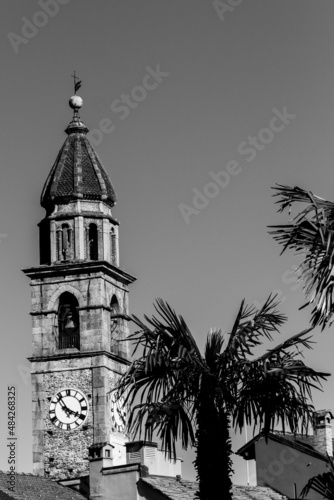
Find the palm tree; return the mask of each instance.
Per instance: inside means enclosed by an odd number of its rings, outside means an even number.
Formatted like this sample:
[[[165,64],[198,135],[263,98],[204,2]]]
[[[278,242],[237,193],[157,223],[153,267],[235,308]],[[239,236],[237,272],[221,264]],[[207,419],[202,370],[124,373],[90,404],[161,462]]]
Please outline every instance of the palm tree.
[[[334,285],[334,204],[297,187],[292,188],[288,186],[278,185],[274,189],[278,192],[273,196],[278,196],[279,212],[283,212],[287,208],[291,209],[293,203],[302,203],[305,207],[286,225],[269,226],[275,230],[269,231],[279,243],[283,245],[282,253],[287,249],[293,249],[296,255],[301,256],[302,262],[297,270],[300,278],[303,283],[306,302],[301,308],[313,304],[311,322],[312,326],[321,325],[322,329],[333,322],[334,318],[333,295]]]
[[[301,493],[301,497],[305,498],[308,493],[313,490],[323,496],[324,499],[333,500],[334,498],[334,465],[333,458],[328,456],[328,462],[327,466],[329,470],[328,472],[320,474],[311,478],[303,489]]]
[[[320,388],[320,381],[328,376],[305,365],[300,358],[300,347],[310,348],[310,328],[295,335],[279,345],[256,357],[253,351],[262,345],[265,339],[272,340],[272,336],[286,320],[285,316],[277,312],[275,297],[270,296],[263,306],[258,310],[242,302],[230,334],[224,334],[221,330],[209,332],[203,356],[200,351],[184,319],[176,314],[168,304],[158,299],[155,306],[158,316],[146,317],[146,324],[136,317],[131,317],[139,329],[129,337],[135,344],[134,355],[139,348],[140,356],[134,360],[119,382],[118,393],[130,407],[128,429],[132,435],[144,435],[144,439],[151,440],[155,431],[162,442],[162,446],[171,457],[175,456],[175,442],[180,438],[184,449],[193,444],[196,449],[195,466],[199,483],[198,497],[202,500],[211,500],[218,497],[227,500],[231,499],[232,452],[230,435],[232,426],[241,430],[246,425],[263,426],[266,434],[279,422],[285,430],[286,423],[293,432],[300,428],[306,431],[311,421],[314,409],[309,402],[312,388]]]

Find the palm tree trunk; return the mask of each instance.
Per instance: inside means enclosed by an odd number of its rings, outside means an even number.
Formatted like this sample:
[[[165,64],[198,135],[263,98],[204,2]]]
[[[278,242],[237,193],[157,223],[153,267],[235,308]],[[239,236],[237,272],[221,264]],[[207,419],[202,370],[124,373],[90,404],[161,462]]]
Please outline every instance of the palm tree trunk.
[[[197,474],[197,479],[199,483],[199,490],[196,496],[201,500],[210,500],[215,499],[228,500],[232,500],[232,495],[231,490],[232,486],[231,475],[233,473],[231,457],[232,453],[230,435],[230,419],[229,415],[225,410],[223,404],[217,405],[215,394],[210,394],[214,391],[209,389],[210,383],[207,379],[208,384],[203,382],[201,391],[200,400],[197,405],[197,412],[196,451],[196,458],[194,463]]]

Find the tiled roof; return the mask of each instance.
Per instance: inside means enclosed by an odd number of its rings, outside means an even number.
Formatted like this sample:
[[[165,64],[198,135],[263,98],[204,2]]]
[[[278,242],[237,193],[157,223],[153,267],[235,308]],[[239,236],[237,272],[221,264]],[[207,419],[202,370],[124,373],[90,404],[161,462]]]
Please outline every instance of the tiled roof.
[[[233,489],[233,498],[236,500],[286,500],[288,498],[274,491],[270,488],[257,486],[235,486]]]
[[[192,481],[182,480],[179,481],[172,477],[152,476],[149,476],[141,479],[141,481],[151,486],[155,490],[159,491],[166,496],[166,498],[173,500],[193,500],[198,487],[197,483]]]
[[[141,479],[141,481],[163,494],[168,500],[195,500],[195,494],[198,488],[198,484],[195,482],[184,480],[177,481],[179,480],[169,477],[150,476]],[[255,486],[233,486],[233,500],[286,500],[286,497],[272,490],[271,488]]]
[[[0,499],[7,500],[7,499],[24,500],[84,500],[84,497],[79,493],[67,487],[63,486],[58,483],[37,475],[19,473],[15,475],[15,492],[13,492],[8,489],[9,485],[7,472],[0,471]]]
[[[41,197],[41,205],[48,210],[52,206],[57,203],[65,203],[77,199],[101,200],[112,206],[116,203],[116,194],[107,174],[104,169],[101,162],[86,136],[88,130],[82,122],[78,119],[73,119],[67,129],[68,136],[63,145],[52,168],[44,186]]]
[[[292,447],[312,456],[316,457],[322,460],[327,461],[327,455],[319,451],[314,447],[313,442],[313,435],[297,434],[293,434],[289,432],[274,431],[269,433],[268,437],[273,440]],[[257,441],[264,437],[264,432],[261,432],[258,434],[239,449],[236,453],[246,459],[255,459],[255,450],[254,446]]]
[[[315,451],[316,451],[313,445],[313,436],[311,435],[299,434],[293,434],[289,432],[282,433],[284,432],[280,431],[274,431],[273,434],[291,442],[306,446],[306,447]]]

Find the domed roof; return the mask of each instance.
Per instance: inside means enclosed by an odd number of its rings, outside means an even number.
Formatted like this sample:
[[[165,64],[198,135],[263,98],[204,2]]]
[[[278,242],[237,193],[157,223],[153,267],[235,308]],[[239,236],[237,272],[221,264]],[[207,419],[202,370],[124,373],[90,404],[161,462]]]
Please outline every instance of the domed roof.
[[[67,137],[59,153],[44,186],[41,197],[41,205],[47,210],[52,209],[55,204],[64,204],[77,199],[95,200],[99,200],[103,201],[110,206],[114,205],[117,199],[115,191],[103,166],[94,149],[86,136],[88,129],[83,123],[78,115],[78,107],[74,109],[74,115],[72,120],[66,129]]]

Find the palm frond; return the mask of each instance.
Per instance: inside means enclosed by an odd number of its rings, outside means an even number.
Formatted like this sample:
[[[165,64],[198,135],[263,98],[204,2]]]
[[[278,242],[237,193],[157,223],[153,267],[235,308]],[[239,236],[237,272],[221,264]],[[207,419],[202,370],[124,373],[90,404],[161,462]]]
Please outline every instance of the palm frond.
[[[286,423],[293,433],[300,427],[302,431],[307,431],[308,426],[312,423],[314,408],[308,401],[312,401],[312,389],[321,390],[321,381],[325,380],[330,374],[314,370],[306,365],[300,358],[302,354],[301,348],[311,348],[311,338],[308,334],[312,329],[306,329],[290,338],[257,358],[252,360],[247,360],[240,366],[240,377],[237,402],[233,413],[234,425],[240,429],[246,424],[254,423],[254,428],[263,425],[266,436],[279,422],[284,430]]]
[[[182,317],[177,315],[169,305],[159,298],[155,305],[157,314],[150,318],[144,315],[145,323],[136,317],[132,319],[140,329],[128,337],[134,344],[136,351],[140,345],[142,349],[141,356],[132,362],[126,373],[122,376],[118,384],[118,395],[123,397],[125,402],[130,408],[128,423],[128,431],[134,435],[144,430],[146,437],[151,438],[153,432],[157,432],[167,452],[172,455],[175,451],[174,446],[176,439],[181,436],[184,447],[194,443],[195,430],[192,415],[201,375],[208,368],[188,327]]]
[[[301,497],[304,498],[312,490],[322,495],[324,499],[332,500],[334,497],[334,466],[333,459],[327,455],[328,461],[327,468],[328,466],[329,471],[318,475],[310,479],[301,492]]]
[[[296,270],[303,284],[306,301],[303,307],[313,304],[311,319],[313,327],[319,324],[323,328],[334,320],[333,294],[334,290],[334,203],[325,200],[297,187],[292,188],[287,186],[277,185],[275,196],[281,198],[276,202],[280,205],[279,212],[283,212],[287,207],[291,207],[293,203],[302,203],[308,205],[290,221],[290,224],[270,226],[273,230],[269,232],[283,246],[282,253],[288,249],[294,250],[295,254],[302,256],[302,262]]]
[[[185,405],[178,402],[169,402],[151,403],[143,402],[134,406],[130,414],[128,425],[132,434],[142,437],[146,440],[152,441],[153,434],[156,432],[162,443],[162,447],[169,456],[176,457],[175,444],[180,437],[183,448],[187,449],[189,445],[193,446],[195,442],[195,436],[193,416],[190,409]]]
[[[276,299],[275,295],[270,294],[263,306],[258,310],[253,306],[245,305],[244,299],[242,302],[231,332],[228,344],[225,353],[225,357],[235,358],[240,360],[245,359],[246,355],[252,355],[252,348],[262,343],[262,338],[265,337],[272,341],[272,333],[278,331],[278,327],[286,321],[287,317],[279,313],[276,309],[279,303]]]
[[[138,317],[132,316],[133,321],[140,329],[127,338],[135,344],[134,354],[140,344],[144,348],[143,355],[149,354],[157,353],[163,350],[165,355],[167,353],[171,359],[176,357],[183,361],[196,359],[198,364],[202,366],[203,360],[202,356],[188,326],[182,316],[178,316],[174,310],[165,302],[158,297],[154,306],[160,317],[153,316],[150,318],[145,315],[146,324],[142,322]]]
[[[221,330],[214,330],[209,332],[205,346],[204,357],[206,364],[212,373],[216,372],[217,366],[217,362],[223,350],[224,342],[223,334]]]

